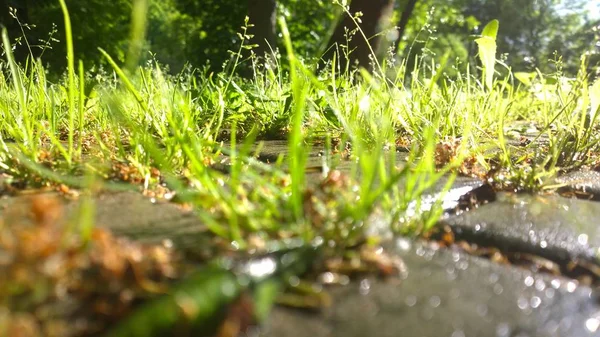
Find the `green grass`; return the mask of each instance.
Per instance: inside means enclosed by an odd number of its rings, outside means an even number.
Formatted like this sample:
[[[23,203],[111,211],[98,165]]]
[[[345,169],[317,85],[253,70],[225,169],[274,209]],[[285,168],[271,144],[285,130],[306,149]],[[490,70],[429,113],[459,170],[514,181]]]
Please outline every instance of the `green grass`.
[[[436,62],[422,58],[410,72],[402,65],[394,68],[382,62],[372,74],[363,70],[335,73],[335,62],[318,74],[294,54],[284,20],[280,22],[288,64],[282,64],[279,54],[262,63],[253,58],[254,70],[250,80],[236,76],[246,37],[221,74],[208,73],[202,69],[189,69],[177,75],[166,74],[158,63],[125,71],[105,52],[100,50],[113,69],[103,73],[86,73],[80,62],[77,82],[70,33],[67,29],[68,61],[67,78],[54,84],[46,80],[41,62],[33,61],[24,69],[12,60],[8,36],[2,32],[6,59],[0,63],[9,77],[0,77],[0,167],[2,173],[35,186],[55,181],[82,187],[85,173],[107,180],[111,175],[110,164],[123,162],[136,170],[144,188],[152,189],[160,179],[151,173],[156,168],[180,201],[192,203],[211,230],[243,247],[249,232],[273,238],[285,231],[308,240],[322,235],[343,243],[359,239],[364,231],[364,221],[377,207],[391,213],[390,227],[399,233],[420,233],[434,226],[441,210],[437,207],[406,220],[406,210],[444,175],[469,174],[491,179],[498,188],[523,191],[538,191],[549,187],[557,174],[594,163],[598,151],[597,120],[589,111],[593,104],[597,110],[598,83],[593,87],[583,69],[574,79],[561,74],[516,74],[494,62],[496,52],[494,26],[477,40],[485,67],[480,74],[471,74],[468,65],[454,65],[463,71],[453,78],[446,77],[447,55]],[[337,141],[338,152],[345,152],[345,144],[350,144],[349,160],[353,166],[348,175],[349,181],[315,198],[305,175],[306,158],[314,143],[323,143],[333,151],[332,139]],[[251,146],[257,139],[288,138],[288,152],[284,160],[272,166],[257,161]],[[515,126],[525,120],[539,131],[528,144],[517,144],[522,132]],[[231,166],[227,175],[211,165],[227,154]],[[331,172],[342,159],[328,151],[324,167]],[[410,148],[409,154],[394,151],[398,144]],[[68,29],[68,11],[62,2]],[[134,28],[131,36],[144,36]]]

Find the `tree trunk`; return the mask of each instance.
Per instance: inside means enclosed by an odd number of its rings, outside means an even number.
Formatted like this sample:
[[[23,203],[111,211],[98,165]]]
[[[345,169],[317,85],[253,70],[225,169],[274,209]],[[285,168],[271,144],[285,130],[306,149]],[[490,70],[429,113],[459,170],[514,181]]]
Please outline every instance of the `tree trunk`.
[[[0,0],[0,25],[4,25],[5,26],[9,19],[9,13],[7,0]]]
[[[271,48],[275,49],[276,39],[276,0],[248,0],[248,11],[249,23],[255,26],[248,29],[248,33],[255,36],[248,43],[259,45],[254,50],[257,55],[261,57],[271,53]]]
[[[376,53],[381,49],[381,43],[383,39],[378,34],[384,30],[388,23],[389,19],[395,0],[353,0],[350,5],[349,11],[353,16],[358,12],[362,12],[360,19],[359,26],[367,40],[367,42],[359,31],[348,42],[346,36],[346,27],[348,31],[355,30],[357,27],[352,18],[345,13],[343,18],[336,28],[328,44],[328,49],[323,56],[323,60],[331,60],[336,53],[342,70],[358,61],[359,66],[372,70],[372,57],[376,57],[376,55],[372,55],[372,51]],[[344,48],[347,44],[349,50],[345,51]]]
[[[410,19],[414,10],[416,4],[419,0],[408,0],[402,12],[400,20],[397,26],[397,31],[398,33],[396,41],[394,50],[399,53],[398,49],[401,42],[407,26]]]

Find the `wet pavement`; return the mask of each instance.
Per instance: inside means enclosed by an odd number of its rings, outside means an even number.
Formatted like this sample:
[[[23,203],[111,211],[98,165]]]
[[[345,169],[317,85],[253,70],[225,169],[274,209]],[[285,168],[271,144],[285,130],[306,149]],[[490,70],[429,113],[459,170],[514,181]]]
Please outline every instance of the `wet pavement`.
[[[600,304],[593,289],[566,278],[534,273],[518,267],[499,265],[490,261],[459,252],[405,239],[398,239],[388,245],[387,252],[403,259],[406,268],[397,277],[386,280],[375,278],[356,279],[346,286],[332,286],[325,289],[333,298],[331,306],[316,313],[281,307],[275,309],[261,336],[295,336],[299,337],[328,336],[446,336],[451,337],[474,336],[495,336],[499,337],[520,336],[597,336],[600,332]]]
[[[556,183],[565,185],[559,190],[562,192],[571,192],[576,196],[583,199],[600,200],[600,172],[588,170],[584,170],[580,171],[577,171],[566,174],[556,179]]]
[[[508,251],[529,253],[565,263],[580,259],[595,264],[599,264],[600,242],[600,203],[591,201],[563,197],[555,195],[534,195],[498,193],[498,200],[457,216],[448,218],[444,222],[450,225],[457,238],[478,243],[485,246],[492,246]]]
[[[561,176],[556,182],[564,185],[562,194],[539,195],[495,193],[487,183],[470,178],[459,178],[445,195],[443,206],[446,211],[439,226],[452,234],[452,241],[393,238],[381,218],[373,217],[369,234],[385,237],[384,252],[401,261],[403,268],[386,279],[370,276],[353,278],[347,286],[325,286],[333,301],[330,306],[314,311],[277,306],[264,326],[250,335],[270,337],[383,336],[518,337],[533,336],[600,336],[600,302],[598,288],[600,276],[600,202],[600,172],[588,171]],[[176,247],[184,249],[202,249],[210,235],[200,220],[190,211],[166,202],[154,202],[136,192],[103,193],[95,198],[95,222],[120,234],[146,242],[172,241]],[[546,262],[552,267],[535,269],[527,268],[482,254],[472,253],[484,248],[492,248],[499,254],[520,255]],[[10,211],[27,197],[2,197],[0,201],[0,217],[6,218],[15,215]],[[444,185],[441,181],[421,200],[424,206],[440,192]],[[261,159],[269,162],[287,149],[271,147]],[[309,158],[310,164],[320,168],[322,156],[316,151]],[[77,203],[67,203],[66,214],[74,215],[77,211]],[[459,241],[476,250],[461,249]],[[351,164],[346,162],[340,168],[347,171]]]
[[[467,253],[459,244],[447,247],[441,242],[396,238],[386,245],[385,252],[404,261],[403,271],[386,280],[370,277],[353,279],[347,286],[331,286],[324,288],[332,297],[332,305],[316,313],[277,306],[260,336],[447,336],[451,337],[474,336],[600,336],[600,294],[598,290],[600,242],[600,203],[555,195],[538,195],[493,193],[486,184],[462,177],[446,195],[446,214],[441,221],[453,235],[453,240],[478,248]],[[508,262],[507,256],[536,261],[535,268]],[[485,254],[490,246],[503,259],[496,261]],[[588,186],[596,182],[579,178],[576,184]],[[484,202],[474,206],[468,202],[474,198]],[[585,177],[597,177],[588,173]]]

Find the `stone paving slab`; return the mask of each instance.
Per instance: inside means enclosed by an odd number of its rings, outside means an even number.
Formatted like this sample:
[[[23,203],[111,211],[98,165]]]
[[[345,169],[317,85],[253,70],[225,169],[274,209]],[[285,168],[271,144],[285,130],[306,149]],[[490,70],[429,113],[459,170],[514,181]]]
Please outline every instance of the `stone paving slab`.
[[[152,202],[152,200],[135,191],[128,192],[104,192],[94,197],[94,222],[97,226],[109,229],[118,235],[124,235],[142,242],[157,243],[167,239],[172,240],[178,247],[187,249],[202,246],[203,238],[207,237],[207,229],[193,212],[186,210],[175,204],[164,201]],[[21,196],[0,198],[0,217],[11,217],[10,212],[19,207],[27,207],[27,203],[31,200],[31,196],[25,195]],[[58,198],[64,206],[64,216],[61,220],[65,222],[76,220],[80,203],[76,201],[70,201],[63,198],[57,193],[48,191],[45,195]]]
[[[121,192],[117,193],[105,193],[98,195],[95,199],[96,225],[109,228],[117,233],[132,236],[144,236],[148,238],[155,236],[168,236],[180,233],[191,233],[205,230],[199,219],[193,212],[186,210],[175,204],[164,201],[152,202],[152,199],[145,197],[137,192]]]
[[[181,248],[188,248],[200,245],[194,241],[206,233],[207,229],[192,211],[184,210],[178,205],[164,201],[153,202],[136,191],[127,191],[123,192],[102,192],[94,197],[94,223],[98,226],[110,229],[119,235],[124,235],[142,241],[155,243],[167,239],[171,239]],[[453,186],[447,193],[442,206],[450,213],[466,200],[474,198],[493,200],[494,196],[489,186],[478,180],[470,178],[457,178]],[[8,209],[25,205],[32,195],[20,195],[22,196],[0,198],[0,216],[6,213]],[[76,217],[80,201],[71,201],[64,199],[56,192],[44,192],[44,194],[62,199],[66,211],[63,220],[67,221]],[[442,179],[427,193],[423,196],[421,208],[431,207],[447,181]],[[390,232],[388,222],[371,220],[379,226],[385,225],[385,228],[378,228],[389,237]]]
[[[443,191],[448,179],[447,177],[443,177],[429,190],[421,198],[422,209],[429,210],[432,204],[441,198],[442,201],[441,206],[448,215],[472,208],[477,204],[492,202],[496,199],[496,194],[490,185],[484,182],[479,179],[467,177],[456,177],[451,188],[444,193]],[[402,184],[398,188],[403,189]]]
[[[334,300],[332,306],[316,313],[277,306],[259,335],[266,337],[352,337],[375,336],[385,337],[408,336],[495,337],[598,336],[600,332],[600,303],[591,288],[577,285],[575,281],[553,276],[536,274],[521,268],[508,265],[499,265],[487,260],[467,255],[461,252],[437,248],[399,238],[388,250],[403,259],[406,269],[397,279],[383,280],[372,278],[352,281],[349,286],[337,286],[326,288]]]
[[[575,171],[564,175],[556,179],[556,182],[560,184],[564,184],[567,185],[560,190],[564,191],[572,191],[578,193],[577,195],[582,198],[586,198],[592,200],[600,200],[600,172],[587,170],[589,171]]]
[[[482,206],[474,210],[450,217],[443,221],[451,227],[457,238],[487,246],[492,246],[510,251],[530,253],[544,257],[560,263],[565,263],[574,259],[581,259],[598,264],[600,251],[600,203],[572,198],[565,198],[554,195],[532,195],[499,193],[497,201]]]
[[[510,265],[501,265],[463,253],[403,239],[395,239],[386,250],[403,260],[407,270],[391,280],[383,280],[375,277],[353,280],[350,285],[328,288],[334,304],[317,314],[278,306],[259,334],[265,337],[378,336],[496,336],[500,337],[527,336],[600,336],[600,300],[590,287],[578,285],[576,281],[550,275],[538,274]],[[443,206],[447,212],[444,222],[452,228],[457,238],[515,251],[529,252],[558,262],[581,258],[597,264],[600,250],[600,203],[556,196],[537,196],[494,193],[488,185],[475,179],[459,178],[447,194]],[[168,239],[187,251],[197,249],[203,257],[210,253],[201,251],[210,237],[205,227],[193,212],[184,210],[177,205],[162,202],[153,203],[139,192],[102,193],[95,197],[95,220],[98,225],[141,241],[158,242]],[[7,211],[26,201],[26,197],[0,198],[0,217],[7,215]],[[475,209],[456,214],[452,211],[468,204],[472,198],[490,202]],[[423,197],[423,205],[441,190],[446,181],[441,181]],[[67,217],[77,213],[77,202],[66,202]],[[386,221],[379,221],[380,226],[386,226]]]

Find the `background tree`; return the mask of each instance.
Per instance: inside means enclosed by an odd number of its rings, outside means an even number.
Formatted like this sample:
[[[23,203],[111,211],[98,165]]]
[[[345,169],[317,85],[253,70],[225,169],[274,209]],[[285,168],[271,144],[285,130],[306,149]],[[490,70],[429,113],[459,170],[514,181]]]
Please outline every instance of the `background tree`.
[[[399,42],[397,50],[403,60],[414,61],[416,55],[424,55],[424,60],[435,59],[448,52],[450,57],[459,68],[468,63],[477,64],[474,45],[468,36],[479,32],[483,24],[492,19],[500,20],[498,52],[505,53],[505,62],[516,71],[531,70],[538,66],[543,72],[554,72],[555,51],[562,56],[563,69],[570,73],[579,67],[579,54],[588,53],[593,67],[598,51],[595,42],[597,22],[585,16],[583,0],[363,0],[352,0],[349,9],[351,13],[362,12],[360,25],[374,50],[385,50],[389,41],[382,38],[382,32],[391,32],[381,23],[393,10],[392,21],[398,23]],[[152,58],[169,67],[171,72],[178,72],[187,64],[196,67],[209,66],[211,70],[220,70],[224,62],[231,58],[229,51],[239,49],[239,33],[248,13],[256,26],[254,31],[257,40],[266,40],[274,46],[280,46],[272,22],[274,11],[286,17],[296,53],[314,63],[329,45],[346,45],[346,28],[355,30],[356,24],[330,0],[278,0],[275,8],[275,0],[149,0],[148,31],[145,49],[147,60]],[[118,60],[123,61],[128,42],[131,0],[66,0],[72,18],[76,57],[84,61],[87,69],[101,66],[104,62],[96,47],[102,47]],[[32,29],[24,29],[35,56],[43,55],[42,60],[52,70],[63,71],[65,63],[64,33],[62,13],[56,0],[0,0],[0,10],[10,5],[21,6],[18,12],[29,15],[26,21]],[[342,59],[343,63],[350,64],[355,63],[368,67],[370,50],[362,37],[355,35],[350,42],[350,59]],[[16,51],[22,61],[29,53],[22,40]],[[8,32],[14,42],[21,37],[21,30],[18,26]],[[1,11],[3,23],[10,19],[6,11]],[[254,51],[262,54],[266,45]],[[331,57],[333,49],[329,49],[325,57]],[[47,1],[43,7],[36,4],[40,1]],[[452,69],[447,67],[448,76],[452,76]],[[21,4],[29,4],[27,12]]]
[[[421,0],[416,5],[398,49],[403,59],[408,59],[408,69],[412,69],[415,56],[425,55],[425,64],[428,59],[438,59],[448,51],[452,63],[453,59],[459,68],[446,67],[446,71],[451,75],[462,67],[468,62],[472,67],[477,64],[476,56],[476,47],[468,35],[479,34],[484,24],[493,19],[500,20],[500,29],[498,35],[498,50],[501,58],[515,71],[531,71],[537,68],[546,74],[556,71],[555,54],[564,54],[561,59],[564,70],[572,74],[579,66],[579,57],[584,53],[590,54],[590,68],[597,66],[597,48],[592,45],[594,21],[588,17],[584,8],[587,2],[583,0],[456,0],[449,1],[435,0]],[[574,43],[578,36],[587,42]]]
[[[100,47],[106,50],[118,60],[123,61],[128,42],[131,5],[131,0],[115,0],[111,1],[95,0],[66,0],[72,24],[73,39],[78,59],[83,60],[88,69],[94,65],[98,65],[101,59],[97,48]],[[61,8],[58,1],[46,1],[45,6],[29,6],[29,23],[36,27],[27,31],[29,43],[36,56],[43,55],[42,61],[52,69],[64,69],[66,62],[66,47],[64,43],[64,22]]]
[[[401,8],[400,19],[396,28],[397,30],[396,42],[394,44],[395,47],[394,50],[398,50],[399,45],[403,38],[405,32],[416,7],[418,0],[406,0]]]
[[[357,31],[357,26],[353,17],[344,13],[344,16],[337,26],[328,44],[329,47],[323,57],[325,59],[331,59],[337,52],[342,69],[355,61],[361,66],[370,69],[372,61],[372,51],[376,53],[380,52],[383,47],[381,34],[389,25],[395,0],[352,0],[348,10],[351,15],[361,14],[356,21],[361,32]],[[347,51],[343,51],[343,46],[347,46]]]
[[[276,48],[276,12],[277,5],[276,0],[248,0],[248,12],[249,22],[254,26],[249,29],[248,33],[255,37],[249,42],[257,45],[255,52],[260,56],[270,53],[270,48]]]
[[[466,0],[462,5],[463,14],[473,16],[484,23],[496,18],[500,21],[500,25],[498,45],[498,50],[508,54],[510,58],[510,65],[516,68],[531,70],[536,67],[545,68],[547,65],[545,46],[554,36],[564,34],[574,30],[579,23],[573,15],[564,13],[560,15],[559,11],[562,7],[569,6],[575,12],[582,12],[584,0],[574,0],[567,2],[561,2],[554,0],[505,0],[501,1],[481,0]]]

